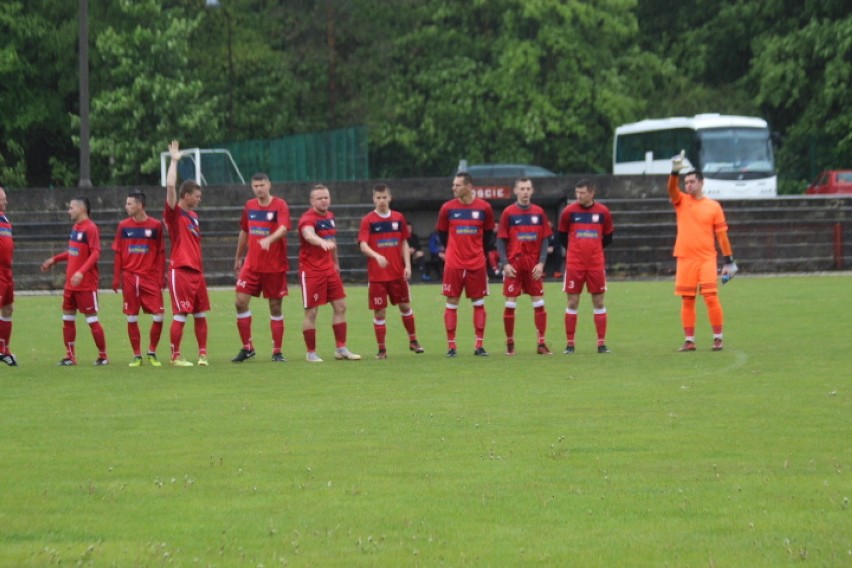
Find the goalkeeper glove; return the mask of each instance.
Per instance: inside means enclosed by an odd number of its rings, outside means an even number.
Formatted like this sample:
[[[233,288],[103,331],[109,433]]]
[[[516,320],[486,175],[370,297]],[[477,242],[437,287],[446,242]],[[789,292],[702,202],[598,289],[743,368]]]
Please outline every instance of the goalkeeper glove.
[[[683,169],[689,167],[686,162],[685,154],[685,150],[681,150],[679,154],[671,158],[672,166],[672,174],[677,175]]]
[[[723,285],[727,283],[731,279],[735,276],[738,271],[738,268],[732,256],[727,256],[721,272],[721,280]]]

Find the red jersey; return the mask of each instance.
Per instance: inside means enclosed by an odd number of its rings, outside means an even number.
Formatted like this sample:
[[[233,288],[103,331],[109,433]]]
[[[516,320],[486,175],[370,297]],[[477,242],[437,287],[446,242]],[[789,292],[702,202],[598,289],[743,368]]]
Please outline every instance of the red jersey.
[[[566,267],[581,270],[595,270],[605,268],[605,260],[603,248],[603,236],[613,234],[613,225],[611,213],[607,207],[597,202],[586,208],[575,201],[565,208],[560,217],[558,231],[568,234],[568,245],[566,255]]]
[[[381,268],[376,260],[368,258],[368,281],[373,282],[384,282],[401,279],[404,275],[405,264],[402,254],[402,246],[409,236],[406,220],[400,212],[390,211],[386,217],[382,217],[374,210],[362,219],[358,237],[358,241],[367,243],[372,250],[384,256],[388,260],[388,264],[385,268]]]
[[[493,230],[495,226],[493,210],[490,204],[482,199],[476,198],[468,205],[456,198],[445,203],[439,213],[436,229],[440,232],[448,232],[448,241],[445,253],[445,267],[452,269],[458,268],[470,270],[484,268],[486,264],[484,245],[484,232]]]
[[[125,219],[119,223],[111,249],[115,252],[115,262],[122,270],[159,281],[162,280],[164,269],[165,246],[163,230],[163,224],[158,220],[148,216],[144,221],[137,221],[132,218]]]
[[[526,257],[531,260],[533,265],[537,264],[541,253],[542,243],[552,235],[552,230],[549,220],[541,207],[531,203],[527,208],[520,207],[517,203],[513,203],[504,210],[500,218],[497,237],[508,241],[506,254],[510,265],[515,258]]]
[[[72,226],[67,251],[53,257],[54,262],[67,261],[65,290],[74,291],[96,291],[99,286],[99,275],[98,262],[101,252],[99,233],[97,226],[89,218]],[[80,272],[84,275],[79,285],[72,287],[71,278],[76,272]]]
[[[312,226],[316,234],[322,239],[331,240],[335,239],[336,233],[334,214],[330,211],[323,215],[310,208],[300,218],[298,228],[300,242],[299,261],[300,270],[310,275],[320,275],[336,271],[337,267],[335,261],[334,251],[327,251],[306,241],[302,233],[302,228],[306,226]]]
[[[283,199],[273,196],[269,205],[262,206],[256,197],[247,201],[241,217],[240,227],[248,236],[248,244],[244,268],[254,272],[263,273],[286,272],[289,268],[286,236],[272,244],[268,250],[263,250],[259,244],[260,240],[274,233],[281,225],[288,231],[291,227],[291,219],[288,205]]]
[[[194,211],[182,209],[177,202],[174,208],[169,207],[167,202],[164,212],[164,218],[171,240],[171,248],[170,267],[174,269],[183,268],[194,270],[198,272],[203,272],[201,249],[201,235],[198,216]]]
[[[12,263],[14,252],[14,243],[12,231],[12,226],[5,213],[0,211],[0,271],[10,273],[12,269]]]

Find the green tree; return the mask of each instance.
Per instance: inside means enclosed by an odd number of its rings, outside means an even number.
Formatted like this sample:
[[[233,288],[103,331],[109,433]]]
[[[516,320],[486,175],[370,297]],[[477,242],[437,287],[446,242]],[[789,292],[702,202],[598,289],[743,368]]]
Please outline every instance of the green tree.
[[[420,23],[403,28],[404,33],[393,39],[393,73],[380,87],[370,119],[373,147],[380,159],[379,175],[439,175],[451,173],[461,157],[473,161],[512,161],[535,162],[561,171],[606,171],[609,167],[612,130],[616,124],[639,113],[645,104],[642,94],[651,90],[656,79],[665,71],[656,55],[641,52],[636,45],[638,30],[631,0],[612,0],[591,4],[551,0],[527,1],[519,0],[448,2],[435,0],[416,7]]]
[[[277,137],[289,133],[325,128],[325,118],[317,95],[323,95],[316,87],[322,71],[315,64],[303,69],[305,59],[310,59],[314,52],[314,44],[306,45],[301,42],[303,37],[313,38],[314,34],[305,29],[305,20],[313,28],[313,21],[304,17],[311,6],[300,6],[298,2],[283,4],[249,0],[221,0],[218,7],[205,10],[203,19],[192,35],[193,48],[189,55],[191,64],[198,68],[208,91],[217,94],[215,113],[222,118],[221,139],[210,138],[211,142]]]
[[[758,100],[772,116],[774,124],[784,130],[783,144],[778,154],[779,168],[791,178],[802,181],[814,175],[818,169],[849,167],[852,162],[852,94],[849,87],[852,82],[852,15],[847,14],[845,18],[814,18],[798,29],[789,33],[768,35],[760,40],[760,48],[752,72],[759,87]]]
[[[64,162],[77,159],[71,138],[72,124],[68,113],[77,108],[76,3],[53,0],[32,0],[25,3],[15,0],[0,3],[0,113],[0,182],[12,186],[36,185],[45,186],[68,182]]]
[[[182,7],[163,8],[159,0],[121,0],[112,5],[108,26],[98,32],[95,42],[98,62],[97,89],[92,96],[91,109],[92,155],[109,164],[108,180],[95,180],[118,184],[133,184],[141,181],[155,182],[159,168],[159,154],[171,139],[180,139],[185,147],[204,144],[209,140],[219,138],[220,118],[215,112],[218,94],[207,92],[200,73],[189,64],[190,37],[204,16],[201,12],[189,13]]]

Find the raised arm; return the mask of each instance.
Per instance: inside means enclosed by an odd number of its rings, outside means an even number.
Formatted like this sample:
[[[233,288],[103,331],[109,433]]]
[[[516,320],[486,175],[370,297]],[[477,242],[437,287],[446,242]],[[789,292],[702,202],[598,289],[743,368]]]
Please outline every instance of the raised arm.
[[[671,203],[676,205],[681,201],[682,197],[679,187],[679,175],[680,171],[686,168],[685,161],[685,150],[681,150],[679,154],[671,158],[672,166],[672,170],[668,180],[667,187]]]
[[[179,148],[179,141],[173,140],[169,145],[170,159],[170,163],[167,174],[166,189],[166,201],[170,209],[174,208],[177,202],[177,190],[176,186],[177,180],[177,168],[181,155]]]

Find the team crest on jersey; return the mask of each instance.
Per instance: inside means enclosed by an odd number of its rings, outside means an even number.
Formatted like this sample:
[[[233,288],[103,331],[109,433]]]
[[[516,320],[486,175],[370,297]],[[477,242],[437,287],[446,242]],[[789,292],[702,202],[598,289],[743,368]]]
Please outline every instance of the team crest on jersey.
[[[153,232],[151,229],[146,229],[144,232],[145,236],[149,238],[152,236]]]
[[[79,241],[82,241],[83,239],[83,234],[82,232],[78,232],[76,235],[76,239]]]
[[[480,212],[479,211],[476,211],[472,212],[472,217],[475,219],[479,219],[480,216]]]
[[[272,212],[267,212],[267,214],[266,216],[268,221],[272,221],[274,217],[274,213]]]
[[[397,222],[392,222],[392,229],[395,231],[399,230],[399,223]]]
[[[331,219],[329,222],[331,227],[333,228],[335,227],[335,223],[334,219]]]
[[[533,215],[531,218],[532,223],[534,224],[538,224],[539,220],[539,218],[537,215]]]
[[[600,218],[600,215],[598,214],[593,214],[592,217],[592,221],[595,223],[599,222]]]

